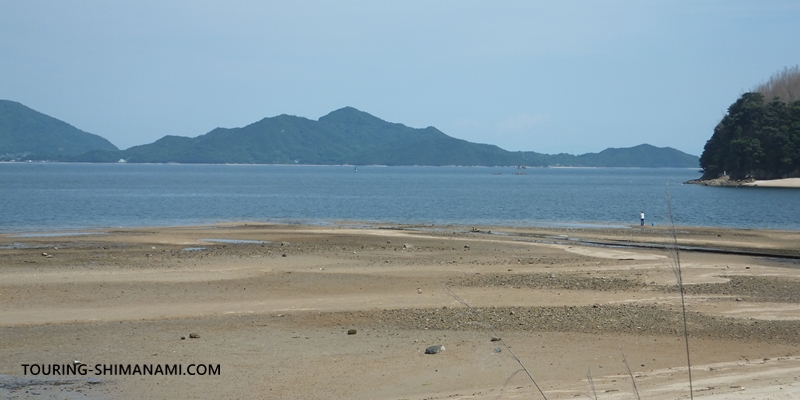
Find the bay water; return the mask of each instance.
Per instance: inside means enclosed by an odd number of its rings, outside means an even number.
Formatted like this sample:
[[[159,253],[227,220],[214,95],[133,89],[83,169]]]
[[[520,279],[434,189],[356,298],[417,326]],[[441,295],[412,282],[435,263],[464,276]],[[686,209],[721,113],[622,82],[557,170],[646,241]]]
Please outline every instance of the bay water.
[[[347,222],[356,223],[531,226],[639,226],[639,212],[645,211],[647,225],[669,225],[666,194],[669,190],[675,225],[693,226],[800,230],[800,189],[709,187],[682,184],[701,175],[696,169],[590,168],[426,167],[225,165],[8,163],[0,166],[0,232],[15,232],[116,227],[184,225],[239,221],[326,224]]]

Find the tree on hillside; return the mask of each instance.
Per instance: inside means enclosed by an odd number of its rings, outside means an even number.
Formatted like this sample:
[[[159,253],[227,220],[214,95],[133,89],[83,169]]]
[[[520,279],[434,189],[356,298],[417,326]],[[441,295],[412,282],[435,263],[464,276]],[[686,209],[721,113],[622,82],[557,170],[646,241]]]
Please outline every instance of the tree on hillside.
[[[800,92],[800,68],[795,67],[786,69],[758,87],[756,91],[744,93],[734,104],[729,107],[728,112],[716,127],[712,136],[708,141],[700,158],[700,164],[703,169],[703,179],[713,179],[727,174],[733,179],[771,179],[800,176]]]

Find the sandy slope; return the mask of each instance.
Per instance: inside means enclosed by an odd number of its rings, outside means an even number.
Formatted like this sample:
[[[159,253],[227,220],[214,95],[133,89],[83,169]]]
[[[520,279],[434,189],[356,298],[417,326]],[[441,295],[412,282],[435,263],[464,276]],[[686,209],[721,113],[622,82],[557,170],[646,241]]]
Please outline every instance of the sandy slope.
[[[669,252],[656,248],[618,246],[669,243],[669,231],[657,228],[575,230],[522,228],[406,227],[399,229],[250,225],[108,230],[89,235],[0,237],[0,398],[292,398],[303,399],[542,398],[511,354],[513,350],[550,400],[593,396],[587,377],[591,375],[599,399],[635,398],[623,353],[643,399],[688,398],[688,376],[679,316],[680,304]],[[680,245],[721,251],[680,253],[687,290],[695,397],[713,399],[800,398],[800,323],[798,263],[800,232],[678,229]],[[220,376],[62,376],[23,375],[23,364],[69,364],[75,359],[87,364],[220,364]],[[726,250],[776,254],[784,258],[724,254]],[[425,348],[438,343],[446,347],[441,354],[425,355]],[[203,239],[233,239],[250,243],[211,242]],[[580,241],[610,243],[616,247],[586,245]],[[510,349],[490,338],[500,335]],[[180,338],[198,332],[199,339]]]

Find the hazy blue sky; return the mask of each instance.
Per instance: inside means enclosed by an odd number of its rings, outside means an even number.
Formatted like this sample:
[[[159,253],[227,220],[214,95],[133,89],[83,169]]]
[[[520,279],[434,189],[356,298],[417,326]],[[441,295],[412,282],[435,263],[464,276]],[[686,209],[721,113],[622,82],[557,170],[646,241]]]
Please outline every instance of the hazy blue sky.
[[[216,127],[240,127],[270,116],[289,114],[315,119],[343,106],[353,106],[385,120],[419,128],[434,126],[453,137],[496,145],[509,150],[580,153],[647,143],[699,155],[717,123],[738,96],[785,67],[800,64],[800,1],[482,1],[141,1],[72,1],[0,0],[0,98],[17,101],[89,132],[104,136],[120,148],[149,143],[165,135],[198,136]]]

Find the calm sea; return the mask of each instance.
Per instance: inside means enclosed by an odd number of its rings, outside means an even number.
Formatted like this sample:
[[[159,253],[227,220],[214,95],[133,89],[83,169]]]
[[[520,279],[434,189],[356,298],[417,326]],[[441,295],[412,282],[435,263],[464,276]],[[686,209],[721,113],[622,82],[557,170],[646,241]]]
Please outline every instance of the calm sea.
[[[666,194],[668,186],[676,225],[800,230],[800,190],[759,188],[720,188],[681,184],[700,175],[695,169],[531,168],[527,169],[468,167],[400,167],[344,166],[183,165],[0,163],[0,231],[42,231],[64,229],[198,224],[231,221],[252,221],[324,224],[336,221],[356,221],[398,224],[437,224],[535,226],[613,226],[639,224],[639,211],[645,211],[647,224],[669,224]]]

